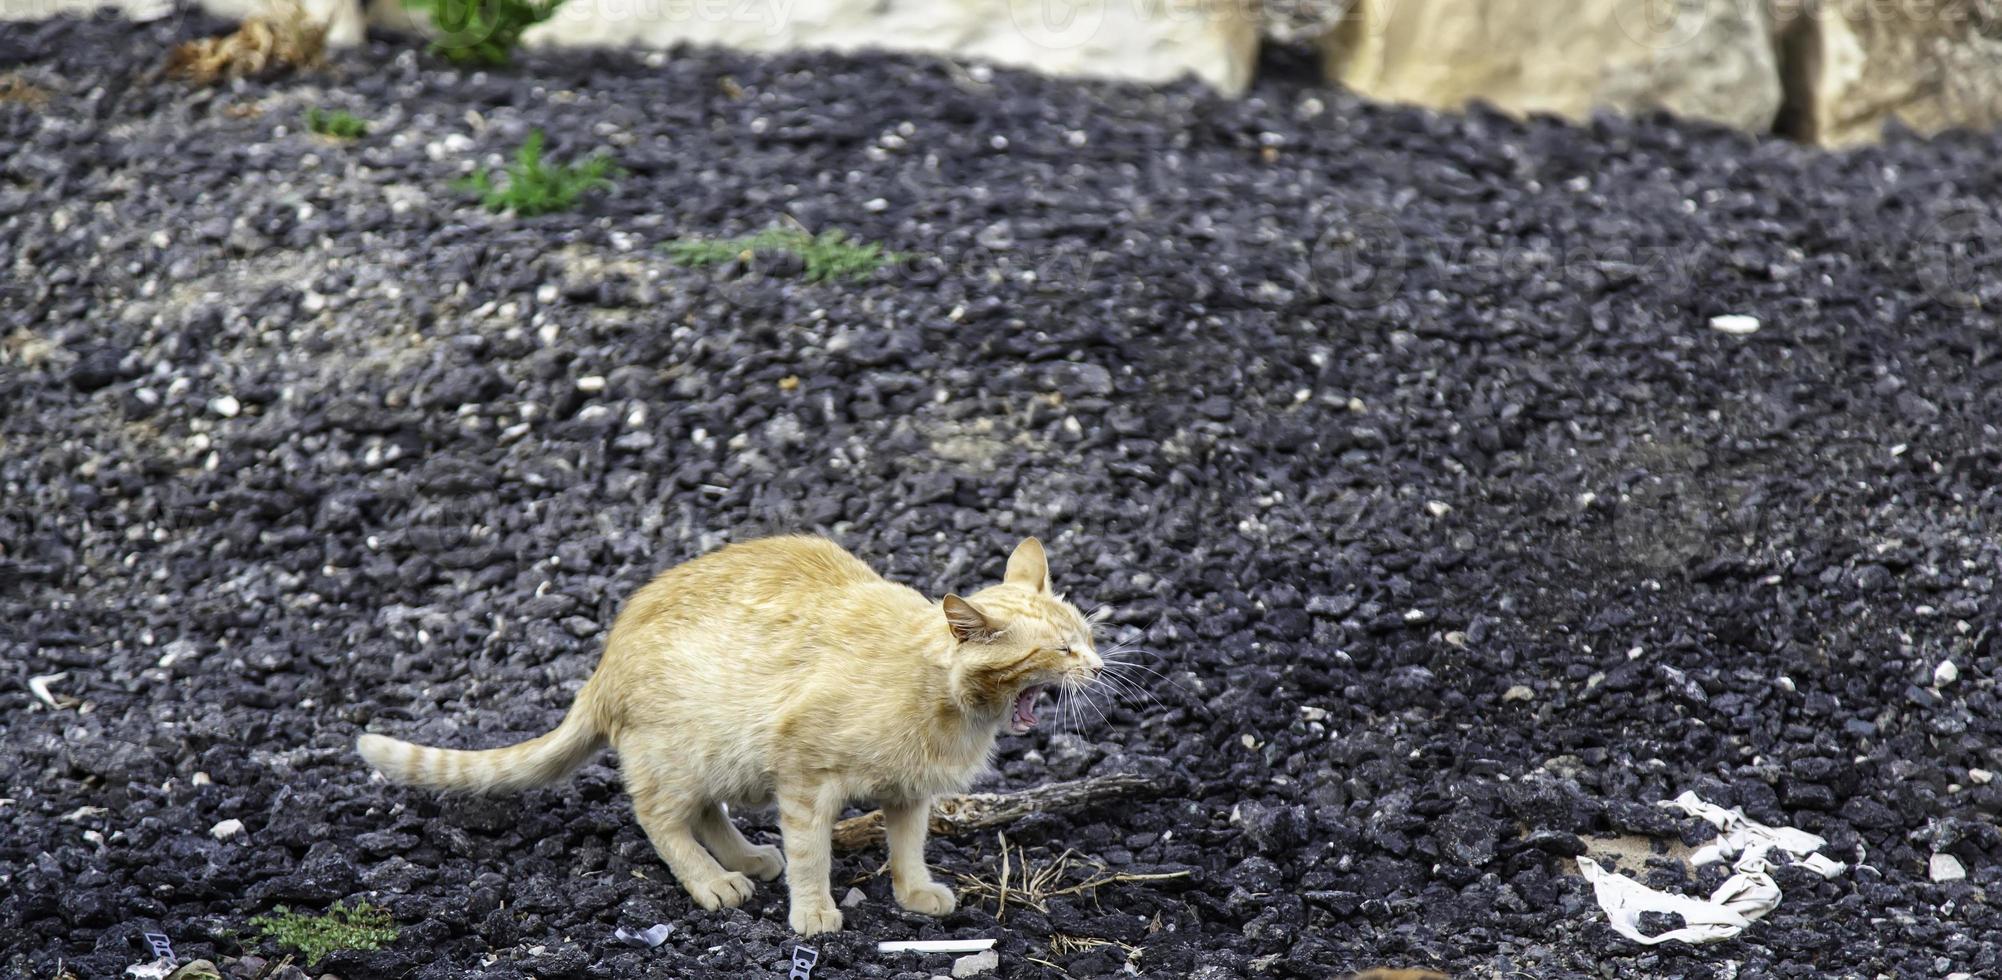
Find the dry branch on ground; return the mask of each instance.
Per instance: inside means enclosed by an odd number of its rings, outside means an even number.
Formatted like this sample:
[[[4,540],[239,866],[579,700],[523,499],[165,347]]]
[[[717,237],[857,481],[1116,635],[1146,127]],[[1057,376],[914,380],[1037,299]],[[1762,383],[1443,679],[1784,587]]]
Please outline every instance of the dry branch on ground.
[[[245,19],[236,31],[222,36],[186,42],[173,48],[164,69],[167,76],[204,85],[235,78],[256,78],[320,64],[324,55],[326,26],[313,21],[297,3],[279,3],[268,12]]]
[[[1157,796],[1162,788],[1160,781],[1130,774],[1117,774],[1049,784],[1009,793],[981,793],[942,797],[934,802],[930,825],[932,835],[953,836],[1007,825],[1035,813],[1068,814],[1117,800]],[[876,844],[884,840],[882,812],[878,810],[839,822],[833,831],[833,844],[837,849],[852,850]]]

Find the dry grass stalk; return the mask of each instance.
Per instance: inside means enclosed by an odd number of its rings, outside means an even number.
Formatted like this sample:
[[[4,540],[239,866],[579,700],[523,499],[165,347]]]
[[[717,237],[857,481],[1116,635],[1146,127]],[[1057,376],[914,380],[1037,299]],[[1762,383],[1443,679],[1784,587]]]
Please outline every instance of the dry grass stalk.
[[[1082,937],[1063,934],[1053,934],[1049,941],[1049,951],[1052,958],[1063,958],[1106,947],[1115,947],[1123,952],[1129,971],[1138,974],[1138,964],[1144,952],[1144,948],[1122,942],[1094,937]],[[1052,959],[1046,959],[1034,956],[1025,956],[1026,961],[1054,970],[1067,978],[1073,975]]]
[[[1107,885],[1184,878],[1191,872],[1145,873],[1112,872],[1103,863],[1085,858],[1070,848],[1039,867],[1034,865],[1019,845],[1013,846],[1014,860],[1009,857],[1010,846],[1003,834],[997,834],[1003,854],[1001,875],[997,881],[961,873],[959,880],[966,895],[995,900],[997,921],[1004,920],[1008,900],[1012,897],[1016,903],[1046,913],[1048,899],[1090,893]],[[1090,868],[1090,873],[1084,880],[1063,884],[1073,868]]]
[[[0,103],[15,103],[38,109],[45,107],[50,100],[50,93],[45,89],[29,81],[16,72],[10,72],[5,74],[0,74]]]
[[[326,25],[314,22],[297,3],[280,0],[265,13],[246,18],[237,30],[227,35],[182,43],[171,52],[164,72],[170,77],[204,85],[230,79],[259,77],[320,64],[324,56]]]

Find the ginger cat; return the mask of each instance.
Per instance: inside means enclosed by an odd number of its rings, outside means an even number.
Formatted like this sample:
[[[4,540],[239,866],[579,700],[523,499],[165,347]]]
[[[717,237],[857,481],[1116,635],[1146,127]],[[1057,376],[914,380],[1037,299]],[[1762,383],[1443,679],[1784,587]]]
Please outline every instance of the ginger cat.
[[[609,742],[617,748],[623,779],[644,832],[690,896],[703,908],[736,907],[752,894],[752,880],[788,875],[791,927],[804,936],[840,929],[843,917],[830,892],[830,832],[845,803],[871,798],[883,808],[894,894],[902,907],[934,916],[954,909],[954,892],[931,879],[922,855],[932,797],[962,790],[987,765],[999,731],[1028,732],[1044,693],[1089,685],[1103,669],[1085,616],[1052,591],[1044,549],[1036,538],[1023,539],[1008,559],[1004,581],[965,598],[951,593],[935,604],[908,587],[889,582],[842,548],[824,539],[794,535],[735,544],[670,569],[634,594],[617,617],[599,665],[556,730],[510,747],[485,751],[447,751],[365,733],[356,746],[369,763],[397,782],[471,792],[508,791],[543,785],[567,776]],[[732,825],[725,806],[758,806],[776,799],[784,850],[752,844]]]

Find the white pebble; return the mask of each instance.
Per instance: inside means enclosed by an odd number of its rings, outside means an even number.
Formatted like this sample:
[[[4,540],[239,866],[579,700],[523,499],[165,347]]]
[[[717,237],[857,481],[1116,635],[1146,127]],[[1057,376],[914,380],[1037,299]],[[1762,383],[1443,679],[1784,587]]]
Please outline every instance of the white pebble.
[[[840,902],[840,906],[844,908],[852,908],[861,904],[865,899],[864,895],[858,888],[850,888]]]
[[[241,405],[238,399],[228,395],[224,395],[211,400],[208,404],[211,411],[224,418],[234,418],[241,412]]]
[[[1533,700],[1535,695],[1532,689],[1524,685],[1514,685],[1507,689],[1501,697],[1504,702]]]
[[[1969,768],[1968,773],[1968,780],[1977,785],[1986,785],[1993,781],[1995,774],[1990,770],[1979,768]]]
[[[599,393],[605,390],[607,383],[603,376],[585,376],[577,379],[576,388],[581,392],[589,394]]]
[[[995,971],[999,965],[998,954],[991,949],[984,952],[961,957],[953,962],[952,977],[960,979]]]
[[[1427,502],[1425,506],[1427,511],[1435,518],[1442,518],[1452,511],[1452,506],[1442,501],[1433,500]]]
[[[1957,858],[1949,854],[1937,853],[1931,856],[1929,864],[1929,876],[1933,882],[1942,882],[1962,880],[1966,878],[1965,868]]]
[[[1756,317],[1736,314],[1726,314],[1712,317],[1709,321],[1710,328],[1719,332],[1734,335],[1747,335],[1757,332],[1762,325]]]
[[[244,832],[245,826],[240,820],[232,818],[217,823],[210,829],[210,835],[219,840],[228,840]]]
[[[1959,678],[1959,672],[1956,664],[1949,660],[1938,663],[1933,673],[1934,685],[1942,687],[1952,684]]]

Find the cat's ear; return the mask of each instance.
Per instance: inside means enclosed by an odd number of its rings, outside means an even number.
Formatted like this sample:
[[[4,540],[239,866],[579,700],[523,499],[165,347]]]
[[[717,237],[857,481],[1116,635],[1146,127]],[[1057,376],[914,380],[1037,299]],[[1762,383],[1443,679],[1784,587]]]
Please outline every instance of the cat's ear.
[[[1023,539],[1015,548],[1008,560],[1004,579],[1006,583],[1024,585],[1038,592],[1047,593],[1051,591],[1051,583],[1045,551],[1040,541],[1032,536]]]
[[[994,637],[998,631],[992,621],[976,606],[955,594],[947,594],[942,603],[947,624],[955,638],[962,642],[985,641]]]

